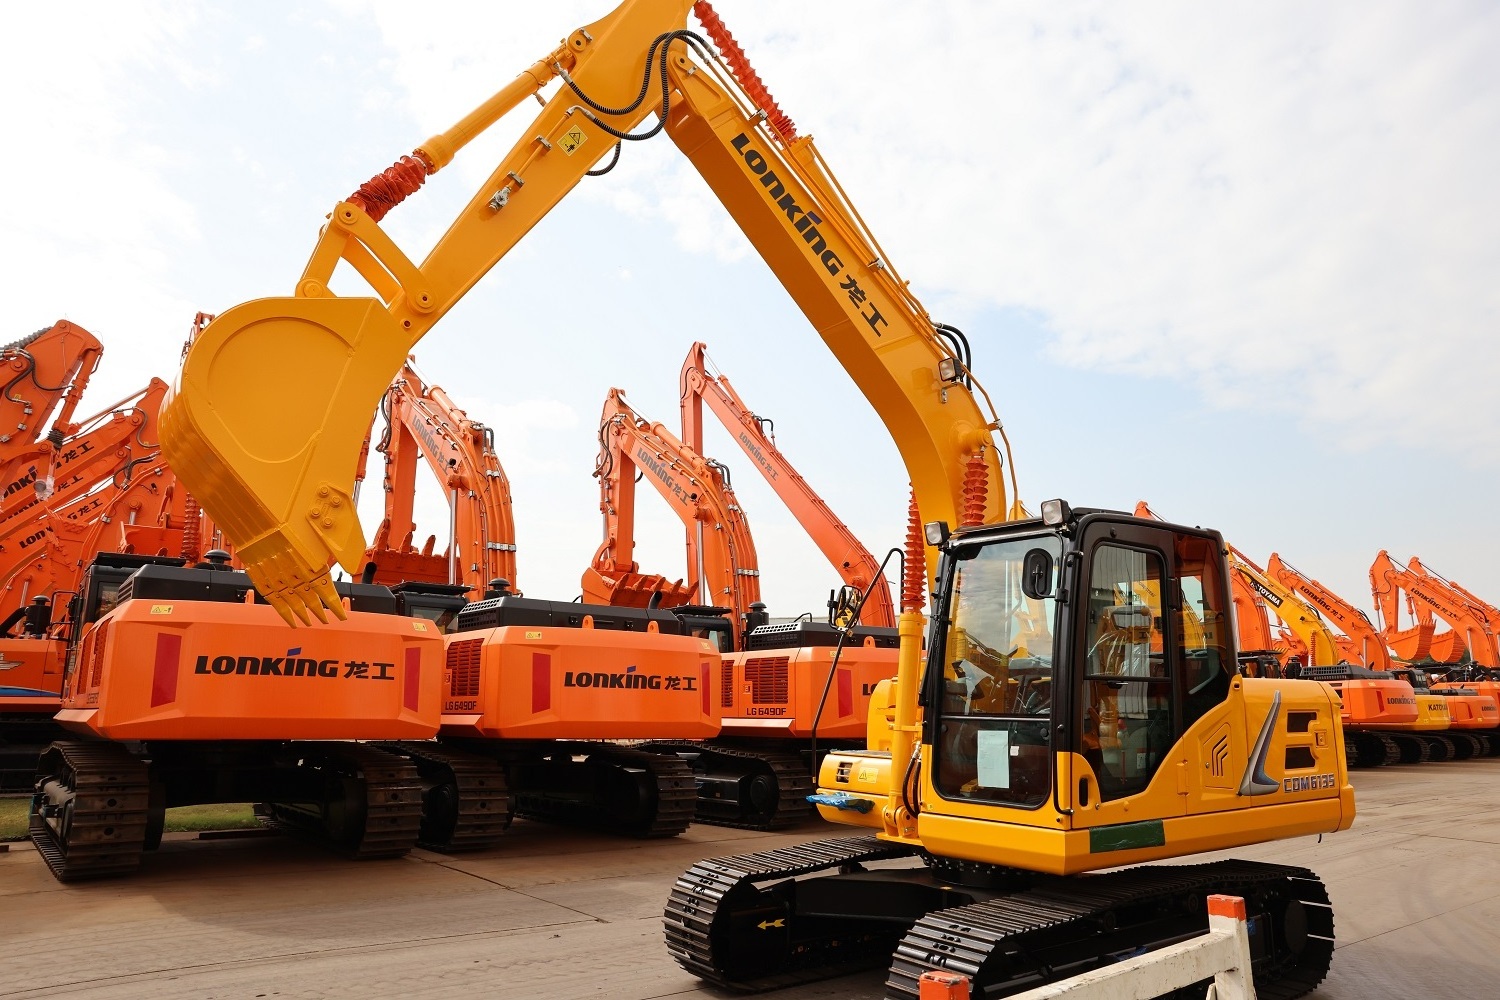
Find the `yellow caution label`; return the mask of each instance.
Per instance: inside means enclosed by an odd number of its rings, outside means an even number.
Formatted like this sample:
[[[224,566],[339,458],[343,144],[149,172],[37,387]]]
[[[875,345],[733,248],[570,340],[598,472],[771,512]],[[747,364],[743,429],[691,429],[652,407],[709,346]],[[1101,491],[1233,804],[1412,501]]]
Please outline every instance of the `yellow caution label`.
[[[418,620],[412,622],[414,631],[419,632],[425,632],[429,631],[427,622]]]
[[[571,155],[586,141],[586,136],[580,125],[573,125],[559,138],[559,145],[566,154]]]
[[[525,634],[525,638],[529,640],[534,639],[539,640],[543,638],[543,633],[539,631],[527,631]]]
[[[150,611],[151,615],[169,615],[173,613],[173,605],[168,604],[166,605],[152,605]]]
[[[875,780],[878,772],[872,768],[861,768],[856,775],[857,782],[871,782]]]

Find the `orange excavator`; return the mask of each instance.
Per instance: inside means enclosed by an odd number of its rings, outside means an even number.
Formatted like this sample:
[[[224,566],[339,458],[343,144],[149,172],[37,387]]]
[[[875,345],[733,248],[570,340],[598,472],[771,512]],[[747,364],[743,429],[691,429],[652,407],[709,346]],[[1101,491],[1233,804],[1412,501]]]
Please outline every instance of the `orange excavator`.
[[[1424,697],[1439,696],[1446,701],[1450,729],[1467,732],[1468,738],[1449,738],[1453,734],[1434,733],[1424,736],[1428,757],[1439,760],[1482,754],[1500,738],[1494,722],[1500,718],[1496,695],[1460,685],[1431,686],[1425,667],[1433,662],[1452,667],[1468,656],[1481,666],[1490,667],[1500,663],[1494,636],[1484,612],[1441,579],[1416,569],[1399,567],[1385,550],[1380,550],[1369,571],[1377,611],[1385,625],[1381,636],[1400,660],[1422,660],[1395,671],[1410,681],[1421,704]],[[1399,627],[1400,598],[1403,594],[1416,625],[1405,629]],[[1425,637],[1425,657],[1412,656],[1424,643],[1412,641],[1412,636]],[[1437,618],[1449,625],[1449,631],[1440,635],[1435,633]]]
[[[869,693],[895,671],[896,630],[852,625],[857,598],[847,600],[848,622],[825,624],[799,620],[788,625],[770,625],[759,592],[759,570],[748,521],[732,489],[728,467],[696,452],[660,424],[646,421],[627,404],[619,389],[609,391],[600,424],[601,452],[594,472],[600,483],[605,538],[583,580],[585,600],[638,606],[653,600],[677,614],[693,634],[712,639],[723,655],[723,681],[715,693],[724,714],[719,738],[692,742],[652,741],[649,750],[675,753],[692,765],[697,781],[697,820],[758,830],[782,827],[806,817],[818,753],[809,739],[815,731],[847,743],[864,739]],[[633,558],[635,490],[638,472],[652,483],[682,521],[686,530],[688,583],[641,573]]]
[[[1047,501],[1038,518],[1007,522],[997,427],[963,342],[943,337],[853,211],[811,142],[779,110],[707,0],[631,0],[568,37],[472,114],[334,208],[294,295],[246,303],[221,315],[194,345],[167,413],[165,445],[289,623],[340,616],[328,560],[355,567],[366,545],[347,501],[366,418],[412,345],[585,174],[607,169],[612,146],[666,132],[687,155],[873,405],[902,453],[917,498],[900,600],[898,677],[873,698],[871,750],[829,753],[820,772],[819,812],[865,835],[696,864],[677,880],[664,917],[669,953],[697,976],[739,989],[825,977],[892,955],[890,994],[910,998],[927,970],[961,971],[992,996],[1204,932],[1203,895],[1226,891],[1246,898],[1257,992],[1291,999],[1316,987],[1333,959],[1333,911],[1318,877],[1304,868],[1232,860],[1185,868],[1118,867],[1347,828],[1355,816],[1335,698],[1324,684],[1236,676],[1223,539],[1214,532]],[[380,228],[378,219],[490,124],[555,80],[562,83],[424,262],[413,263]],[[259,421],[253,401],[279,358],[298,356],[278,422]],[[373,295],[333,296],[327,282],[341,260],[365,277]],[[922,610],[931,591],[934,610],[923,671]],[[724,59],[683,23],[692,9]],[[456,662],[460,642],[484,640],[460,630],[445,640]],[[481,663],[476,678],[498,683],[499,662]],[[624,675],[608,689],[634,697]],[[1128,598],[1154,592],[1158,605]],[[635,131],[654,112],[659,124]]]
[[[1428,660],[1441,664],[1453,664],[1468,659],[1488,667],[1500,666],[1500,655],[1495,636],[1485,612],[1439,577],[1426,573],[1418,560],[1415,568],[1398,566],[1385,550],[1381,550],[1370,568],[1370,579],[1377,610],[1384,624],[1383,635],[1400,660],[1415,662]],[[1417,624],[1412,628],[1398,631],[1400,616],[1400,598],[1404,593],[1408,609]],[[1424,646],[1407,640],[1412,633],[1431,636]],[[1437,635],[1435,619],[1440,619],[1449,626],[1449,631]]]
[[[385,516],[365,554],[365,562],[375,566],[372,582],[394,586],[411,581],[462,587],[466,593],[480,594],[498,578],[514,589],[516,578],[516,549],[510,485],[495,451],[493,430],[465,414],[441,387],[424,382],[409,358],[380,404],[387,425],[376,448],[384,457]],[[416,526],[413,517],[418,455],[441,484],[449,503],[449,545],[446,553],[433,553],[434,536],[419,550],[411,545]]]
[[[6,498],[27,486],[51,477],[45,463],[34,468],[38,455],[30,446],[42,443],[42,427],[56,407],[56,414],[44,440],[55,446],[74,431],[71,418],[102,355],[102,345],[90,332],[66,320],[59,321],[0,349],[0,369],[4,382],[0,395],[0,476]]]
[[[844,747],[862,746],[866,739],[870,697],[882,680],[895,676],[898,638],[892,597],[879,563],[798,472],[775,444],[773,421],[753,413],[726,376],[712,368],[702,341],[691,346],[680,372],[680,402],[683,442],[702,452],[705,403],[829,561],[844,585],[830,601],[827,622],[805,617],[784,625],[764,625],[743,631],[736,651],[726,656],[723,734],[714,746],[738,753],[771,747],[809,758],[816,774],[820,740]],[[740,805],[767,787],[728,770],[729,781],[711,780],[721,762],[701,758],[694,764],[700,775],[700,819],[754,827],[753,810]]]
[[[1266,575],[1317,608],[1320,614],[1340,630],[1343,635],[1335,637],[1341,660],[1364,666],[1384,673],[1392,668],[1392,659],[1388,647],[1365,613],[1316,580],[1282,559],[1278,553],[1272,552],[1266,567]]]
[[[442,637],[410,592],[402,601],[382,586],[340,583],[345,618],[313,634],[288,636],[276,611],[255,595],[248,575],[230,568],[227,552],[209,551],[205,562],[189,567],[179,558],[102,553],[88,568],[69,611],[60,724],[78,737],[52,742],[38,760],[29,822],[31,839],[57,879],[67,881],[128,873],[160,842],[166,809],[182,805],[251,801],[267,824],[319,841],[353,858],[403,855],[415,842],[423,809],[416,771],[404,758],[360,741],[431,737],[437,731],[442,673]]]
[[[661,424],[645,420],[628,404],[621,389],[610,389],[598,424],[600,449],[593,476],[600,481],[600,507],[604,523],[604,538],[581,582],[585,602],[631,607],[722,607],[730,616],[721,628],[708,625],[707,633],[723,653],[737,648],[746,618],[760,601],[758,561],[746,517],[733,492],[728,468],[688,447]],[[641,572],[634,558],[637,479],[646,477],[686,527],[687,582]]]
[[[1328,683],[1340,693],[1350,766],[1367,767],[1429,759],[1432,748],[1420,734],[1440,732],[1447,728],[1447,702],[1435,702],[1431,695],[1419,697],[1408,681],[1394,675],[1390,652],[1366,615],[1322,584],[1272,553],[1266,567],[1266,575],[1316,608],[1344,634],[1337,636],[1341,665],[1311,664],[1305,674]]]

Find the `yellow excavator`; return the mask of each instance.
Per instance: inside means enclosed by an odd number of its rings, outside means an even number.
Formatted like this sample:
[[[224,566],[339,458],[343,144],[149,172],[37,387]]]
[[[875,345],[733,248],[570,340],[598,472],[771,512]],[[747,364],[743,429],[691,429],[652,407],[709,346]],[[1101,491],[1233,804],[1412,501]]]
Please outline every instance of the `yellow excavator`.
[[[998,419],[972,369],[968,340],[929,317],[863,224],[812,143],[779,108],[706,0],[632,0],[574,33],[455,126],[427,142],[334,207],[293,296],[247,302],[224,313],[195,341],[163,419],[163,448],[190,488],[234,542],[251,578],[290,624],[343,614],[327,570],[333,560],[355,571],[365,547],[349,489],[368,416],[413,344],[584,176],[607,172],[625,144],[665,132],[696,167],[882,418],[910,473],[915,501],[901,596],[899,674],[872,699],[869,750],[829,754],[820,773],[819,812],[858,835],[695,865],[678,880],[664,914],[667,948],[683,967],[720,986],[757,989],[890,960],[890,995],[911,998],[927,969],[962,970],[986,996],[1032,985],[1202,932],[1208,893],[1234,892],[1249,903],[1257,985],[1264,995],[1298,997],[1322,980],[1333,954],[1333,915],[1321,882],[1306,868],[1235,861],[1085,873],[1347,828],[1355,817],[1336,699],[1322,683],[1238,677],[1224,542],[1216,533],[1049,501],[1038,518],[1008,520]],[[378,221],[471,139],[534,94],[543,108],[422,264],[406,258]],[[335,297],[328,282],[341,261],[364,277],[373,294]],[[277,384],[277,420],[265,420],[264,386]],[[933,597],[924,668],[922,607]],[[708,37],[685,28],[691,10]]]

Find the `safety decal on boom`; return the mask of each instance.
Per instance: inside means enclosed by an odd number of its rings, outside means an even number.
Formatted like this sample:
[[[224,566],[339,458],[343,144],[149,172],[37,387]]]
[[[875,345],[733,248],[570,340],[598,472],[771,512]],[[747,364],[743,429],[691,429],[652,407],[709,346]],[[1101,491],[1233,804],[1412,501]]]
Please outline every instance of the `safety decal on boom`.
[[[567,130],[559,139],[559,145],[565,154],[572,155],[586,140],[586,136],[580,126],[574,125]]]

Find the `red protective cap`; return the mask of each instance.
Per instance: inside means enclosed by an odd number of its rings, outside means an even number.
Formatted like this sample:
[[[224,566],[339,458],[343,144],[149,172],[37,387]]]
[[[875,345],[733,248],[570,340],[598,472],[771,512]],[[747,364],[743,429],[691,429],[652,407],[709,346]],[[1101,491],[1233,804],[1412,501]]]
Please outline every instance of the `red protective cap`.
[[[1243,922],[1247,919],[1246,903],[1242,897],[1217,894],[1208,896],[1208,911],[1211,916],[1220,916],[1231,917]]]

